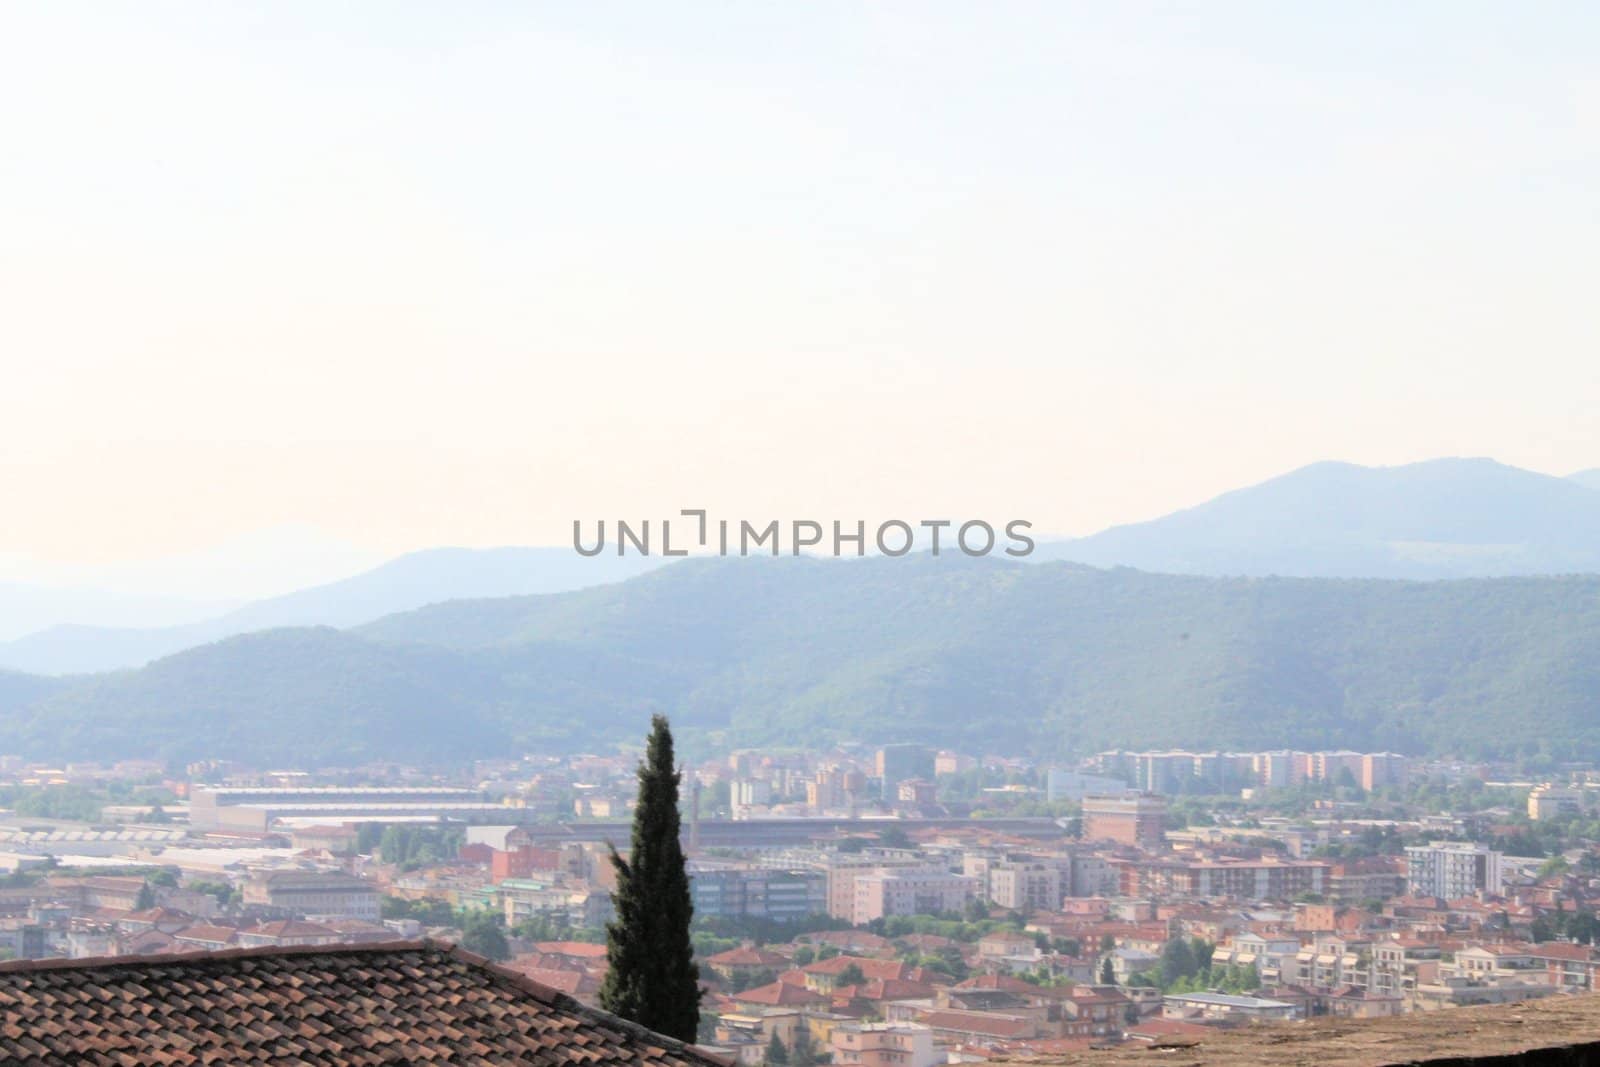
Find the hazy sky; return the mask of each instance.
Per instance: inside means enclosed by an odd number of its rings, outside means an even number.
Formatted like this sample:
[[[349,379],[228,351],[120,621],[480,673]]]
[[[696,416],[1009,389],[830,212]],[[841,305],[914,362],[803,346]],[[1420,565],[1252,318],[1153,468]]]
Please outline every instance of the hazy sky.
[[[81,563],[181,552],[282,523],[308,524],[376,553],[434,544],[564,543],[573,517],[656,515],[692,505],[752,517],[1015,516],[1070,534],[1145,518],[1321,458],[1390,464],[1443,455],[1484,455],[1555,474],[1600,464],[1600,221],[1600,8],[1589,4],[894,4],[224,4],[5,3],[0,20],[0,554]]]

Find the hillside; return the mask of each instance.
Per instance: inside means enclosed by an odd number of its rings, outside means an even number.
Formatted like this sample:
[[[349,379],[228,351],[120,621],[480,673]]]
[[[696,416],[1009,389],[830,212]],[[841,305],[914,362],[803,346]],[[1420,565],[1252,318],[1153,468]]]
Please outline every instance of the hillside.
[[[1574,473],[1568,476],[1568,480],[1591,489],[1600,490],[1600,468],[1595,468]]]
[[[297,762],[464,757],[518,746],[595,747],[634,736],[650,707],[668,709],[690,740],[713,733],[733,743],[916,739],[971,749],[1023,748],[1051,756],[1117,745],[1349,746],[1480,754],[1558,749],[1576,756],[1600,752],[1600,577],[1530,578],[1428,583],[1299,579],[1224,579],[926,557],[842,562],[799,559],[692,561],[615,585],[564,594],[447,603],[383,619],[354,631],[276,630],[198,648],[136,671],[83,680],[0,716],[0,726],[17,752],[55,756],[150,752],[182,758],[210,755]]]
[[[621,580],[663,565],[661,558],[613,557],[584,558],[565,548],[509,548],[487,549],[440,548],[411,553],[350,578],[252,603],[212,619],[185,625],[151,628],[59,625],[0,644],[0,668],[54,675],[98,672],[139,666],[183,650],[240,634],[280,627],[311,626],[349,627],[390,614],[445,600],[555,592]]]
[[[1113,528],[1083,539],[1040,546],[1037,559],[1068,559],[1097,566],[1128,566],[1164,573],[1427,579],[1600,572],[1600,494],[1586,474],[1558,479],[1483,459],[1445,459],[1394,467],[1371,468],[1345,463],[1319,463],[1152,521]]]

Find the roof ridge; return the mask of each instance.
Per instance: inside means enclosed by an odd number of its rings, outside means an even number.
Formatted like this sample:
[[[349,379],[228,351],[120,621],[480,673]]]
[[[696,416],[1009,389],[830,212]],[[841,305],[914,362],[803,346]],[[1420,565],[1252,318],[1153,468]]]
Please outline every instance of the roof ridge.
[[[333,955],[388,954],[429,950],[442,951],[452,947],[451,943],[425,938],[366,943],[311,945],[241,947],[213,951],[204,949],[180,953],[106,956],[75,958],[23,959],[0,962],[0,974],[66,970],[103,970],[115,968],[232,960],[242,957],[280,957],[304,955]]]

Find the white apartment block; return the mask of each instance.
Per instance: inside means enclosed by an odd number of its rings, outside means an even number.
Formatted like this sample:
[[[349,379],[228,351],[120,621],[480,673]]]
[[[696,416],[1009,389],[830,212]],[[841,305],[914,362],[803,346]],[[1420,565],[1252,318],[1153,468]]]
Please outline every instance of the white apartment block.
[[[1405,849],[1408,866],[1408,892],[1414,896],[1432,896],[1448,900],[1470,897],[1480,892],[1498,896],[1502,891],[1502,854],[1482,845],[1445,842],[1435,842],[1426,846],[1412,846]]]

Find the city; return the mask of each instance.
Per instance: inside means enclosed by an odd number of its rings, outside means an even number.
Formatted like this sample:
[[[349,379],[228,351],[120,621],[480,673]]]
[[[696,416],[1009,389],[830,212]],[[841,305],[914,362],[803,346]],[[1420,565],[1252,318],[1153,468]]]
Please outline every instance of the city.
[[[1600,966],[1600,769],[1572,764],[1531,779],[1510,766],[1347,751],[1108,751],[1066,767],[1013,756],[960,753],[909,742],[814,753],[742,749],[683,767],[683,827],[702,986],[701,1047],[744,1063],[821,1062],[923,1066],[1168,1041],[1264,1021],[1385,1017],[1594,991]],[[17,959],[143,957],[244,948],[381,944],[428,937],[452,941],[591,1005],[605,976],[614,879],[608,849],[627,846],[637,756],[624,754],[484,759],[456,777],[392,764],[309,771],[257,770],[211,760],[170,775],[155,761],[51,767],[1,758],[0,955]]]

